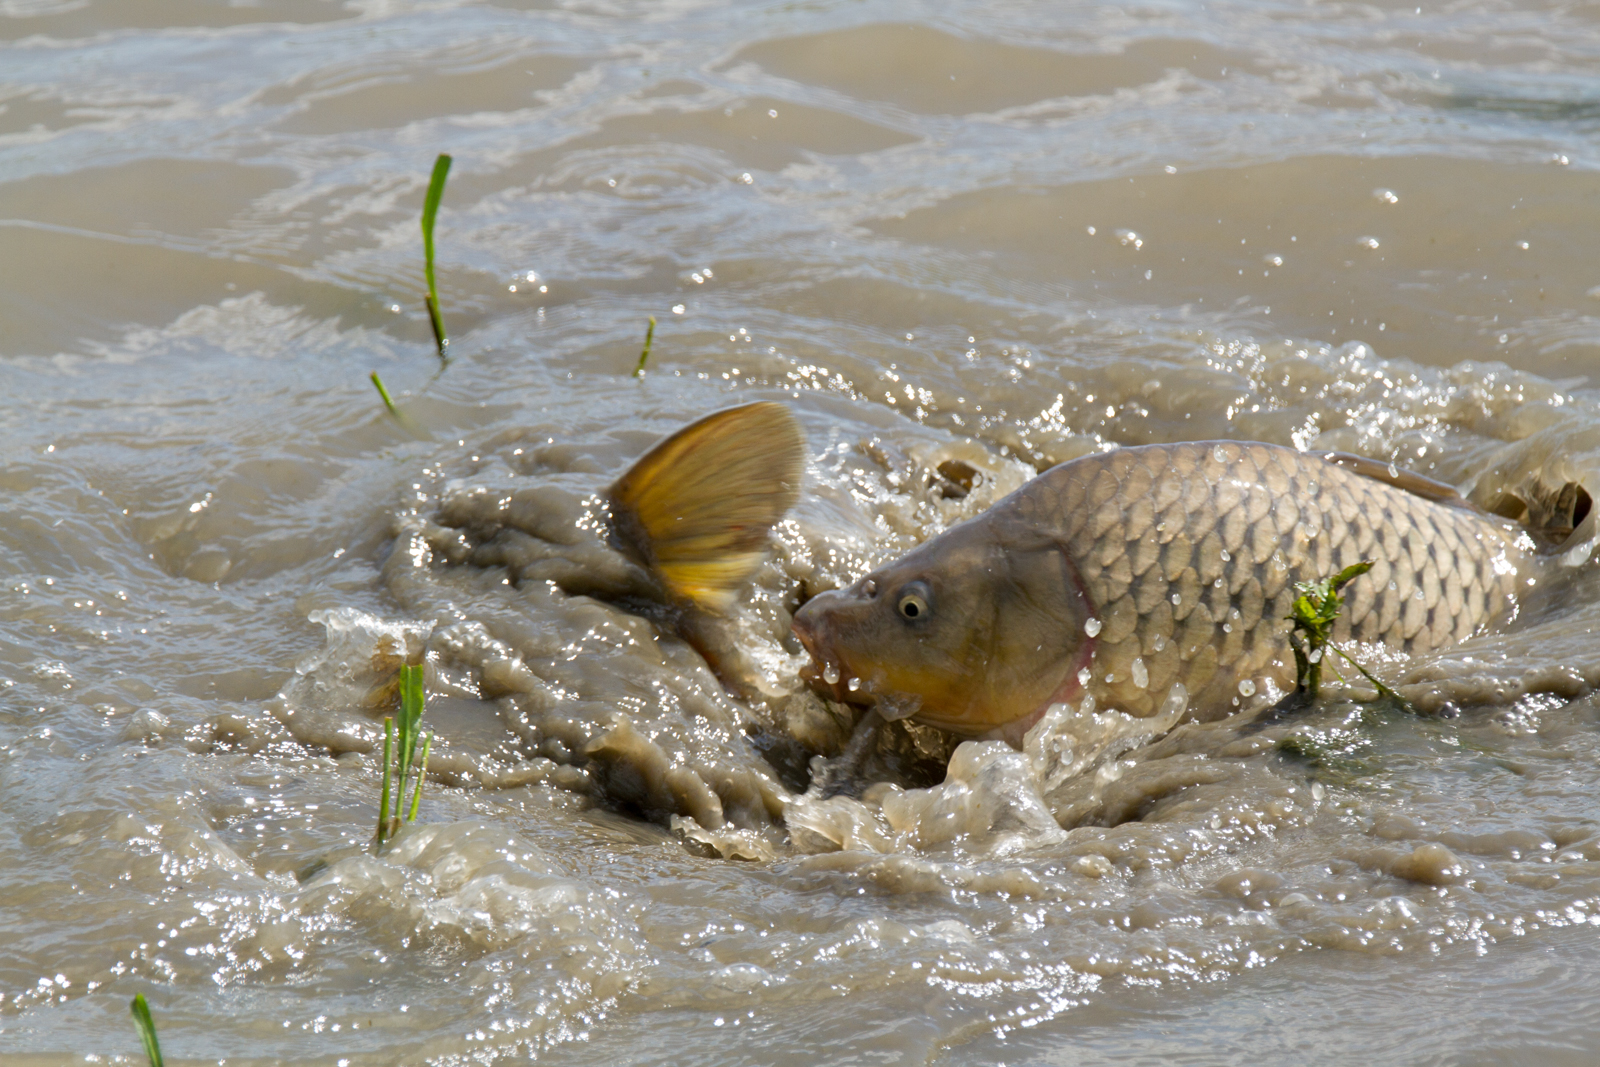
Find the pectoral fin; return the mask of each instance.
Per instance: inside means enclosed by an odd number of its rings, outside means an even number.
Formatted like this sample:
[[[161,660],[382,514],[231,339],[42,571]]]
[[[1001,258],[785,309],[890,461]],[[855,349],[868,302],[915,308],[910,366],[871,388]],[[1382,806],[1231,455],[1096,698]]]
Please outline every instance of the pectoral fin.
[[[674,597],[714,612],[725,612],[763,558],[769,533],[797,500],[804,464],[804,437],[795,419],[782,403],[760,402],[716,412],[672,434],[636,462],[608,491],[616,537],[622,548],[652,570]]]

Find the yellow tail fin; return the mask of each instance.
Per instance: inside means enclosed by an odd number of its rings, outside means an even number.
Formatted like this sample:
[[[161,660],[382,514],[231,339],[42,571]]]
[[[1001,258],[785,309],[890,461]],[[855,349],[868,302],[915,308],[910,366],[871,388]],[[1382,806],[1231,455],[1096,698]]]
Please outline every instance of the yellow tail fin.
[[[616,533],[625,548],[654,570],[672,594],[711,611],[725,612],[762,559],[770,530],[797,501],[804,462],[804,437],[795,419],[782,403],[760,402],[716,412],[672,434],[637,461],[608,491]]]

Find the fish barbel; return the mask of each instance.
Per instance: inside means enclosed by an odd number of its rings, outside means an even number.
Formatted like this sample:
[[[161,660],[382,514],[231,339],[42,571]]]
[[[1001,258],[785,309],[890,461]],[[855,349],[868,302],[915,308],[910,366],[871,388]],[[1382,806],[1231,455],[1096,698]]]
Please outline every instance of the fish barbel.
[[[1533,542],[1518,526],[1475,509],[1446,485],[1357,456],[1294,450],[1264,443],[1220,441],[1122,448],[1069,461],[1040,475],[978,517],[957,526],[843,590],[821,593],[798,610],[793,625],[835,699],[874,706],[885,719],[908,718],[961,735],[1003,737],[1014,742],[1053,704],[1092,695],[1096,705],[1141,717],[1219,718],[1256,693],[1291,689],[1297,679],[1287,636],[1296,583],[1320,580],[1367,558],[1374,566],[1350,584],[1333,636],[1414,652],[1450,645],[1512,619],[1533,561]]]

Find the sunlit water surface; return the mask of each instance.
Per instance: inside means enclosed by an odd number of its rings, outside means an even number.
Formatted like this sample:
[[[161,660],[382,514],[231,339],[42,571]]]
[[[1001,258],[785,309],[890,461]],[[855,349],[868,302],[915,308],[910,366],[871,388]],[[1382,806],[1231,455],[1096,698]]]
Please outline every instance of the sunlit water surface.
[[[1513,494],[1537,509],[1572,484],[1600,494],[1600,15],[1585,4],[1016,3],[478,3],[395,0],[0,0],[0,1059],[21,1065],[135,1060],[128,999],[146,993],[172,1062],[704,1064],[993,1063],[1592,1063],[1600,1048],[1600,674],[1592,518],[1578,527],[1511,632],[1376,669],[1437,717],[1378,712],[1338,696],[1291,723],[1184,727],[1082,775],[1050,778],[1048,752],[964,747],[943,784],[906,780],[827,805],[797,803],[808,755],[837,745],[842,725],[819,704],[741,705],[671,633],[601,597],[617,559],[581,521],[595,492],[661,434],[713,408],[759,397],[789,401],[810,438],[806,491],[741,611],[741,642],[778,686],[798,692],[791,609],[974,513],[1048,464],[1119,444],[1229,437],[1359,451],[1433,474],[1487,504]],[[405,654],[425,656],[436,750],[420,823],[373,858],[378,726]],[[439,224],[440,283],[452,359],[441,371],[423,311],[417,212],[438,151],[456,156]],[[933,473],[952,458],[987,476],[963,499]],[[659,321],[647,374],[630,377],[650,314]],[[387,416],[366,377],[379,371],[402,416]]]

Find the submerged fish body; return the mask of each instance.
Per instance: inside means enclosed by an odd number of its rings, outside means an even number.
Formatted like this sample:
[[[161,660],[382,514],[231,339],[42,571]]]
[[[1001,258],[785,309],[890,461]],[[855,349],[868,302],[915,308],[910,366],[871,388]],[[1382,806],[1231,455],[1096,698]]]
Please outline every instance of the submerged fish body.
[[[794,629],[817,662],[835,699],[874,704],[886,719],[909,718],[965,736],[1019,737],[1050,705],[1092,695],[1096,704],[1140,717],[1218,718],[1272,687],[1286,691],[1296,681],[1286,623],[1298,582],[1319,580],[1363,559],[1375,561],[1370,572],[1352,582],[1333,636],[1414,652],[1450,645],[1513,618],[1533,557],[1533,543],[1517,526],[1472,508],[1445,486],[1356,457],[1297,451],[1269,444],[1222,441],[1131,447],[1076,459],[1045,472],[978,517],[952,529],[840,591],[819,594],[797,612]]]

